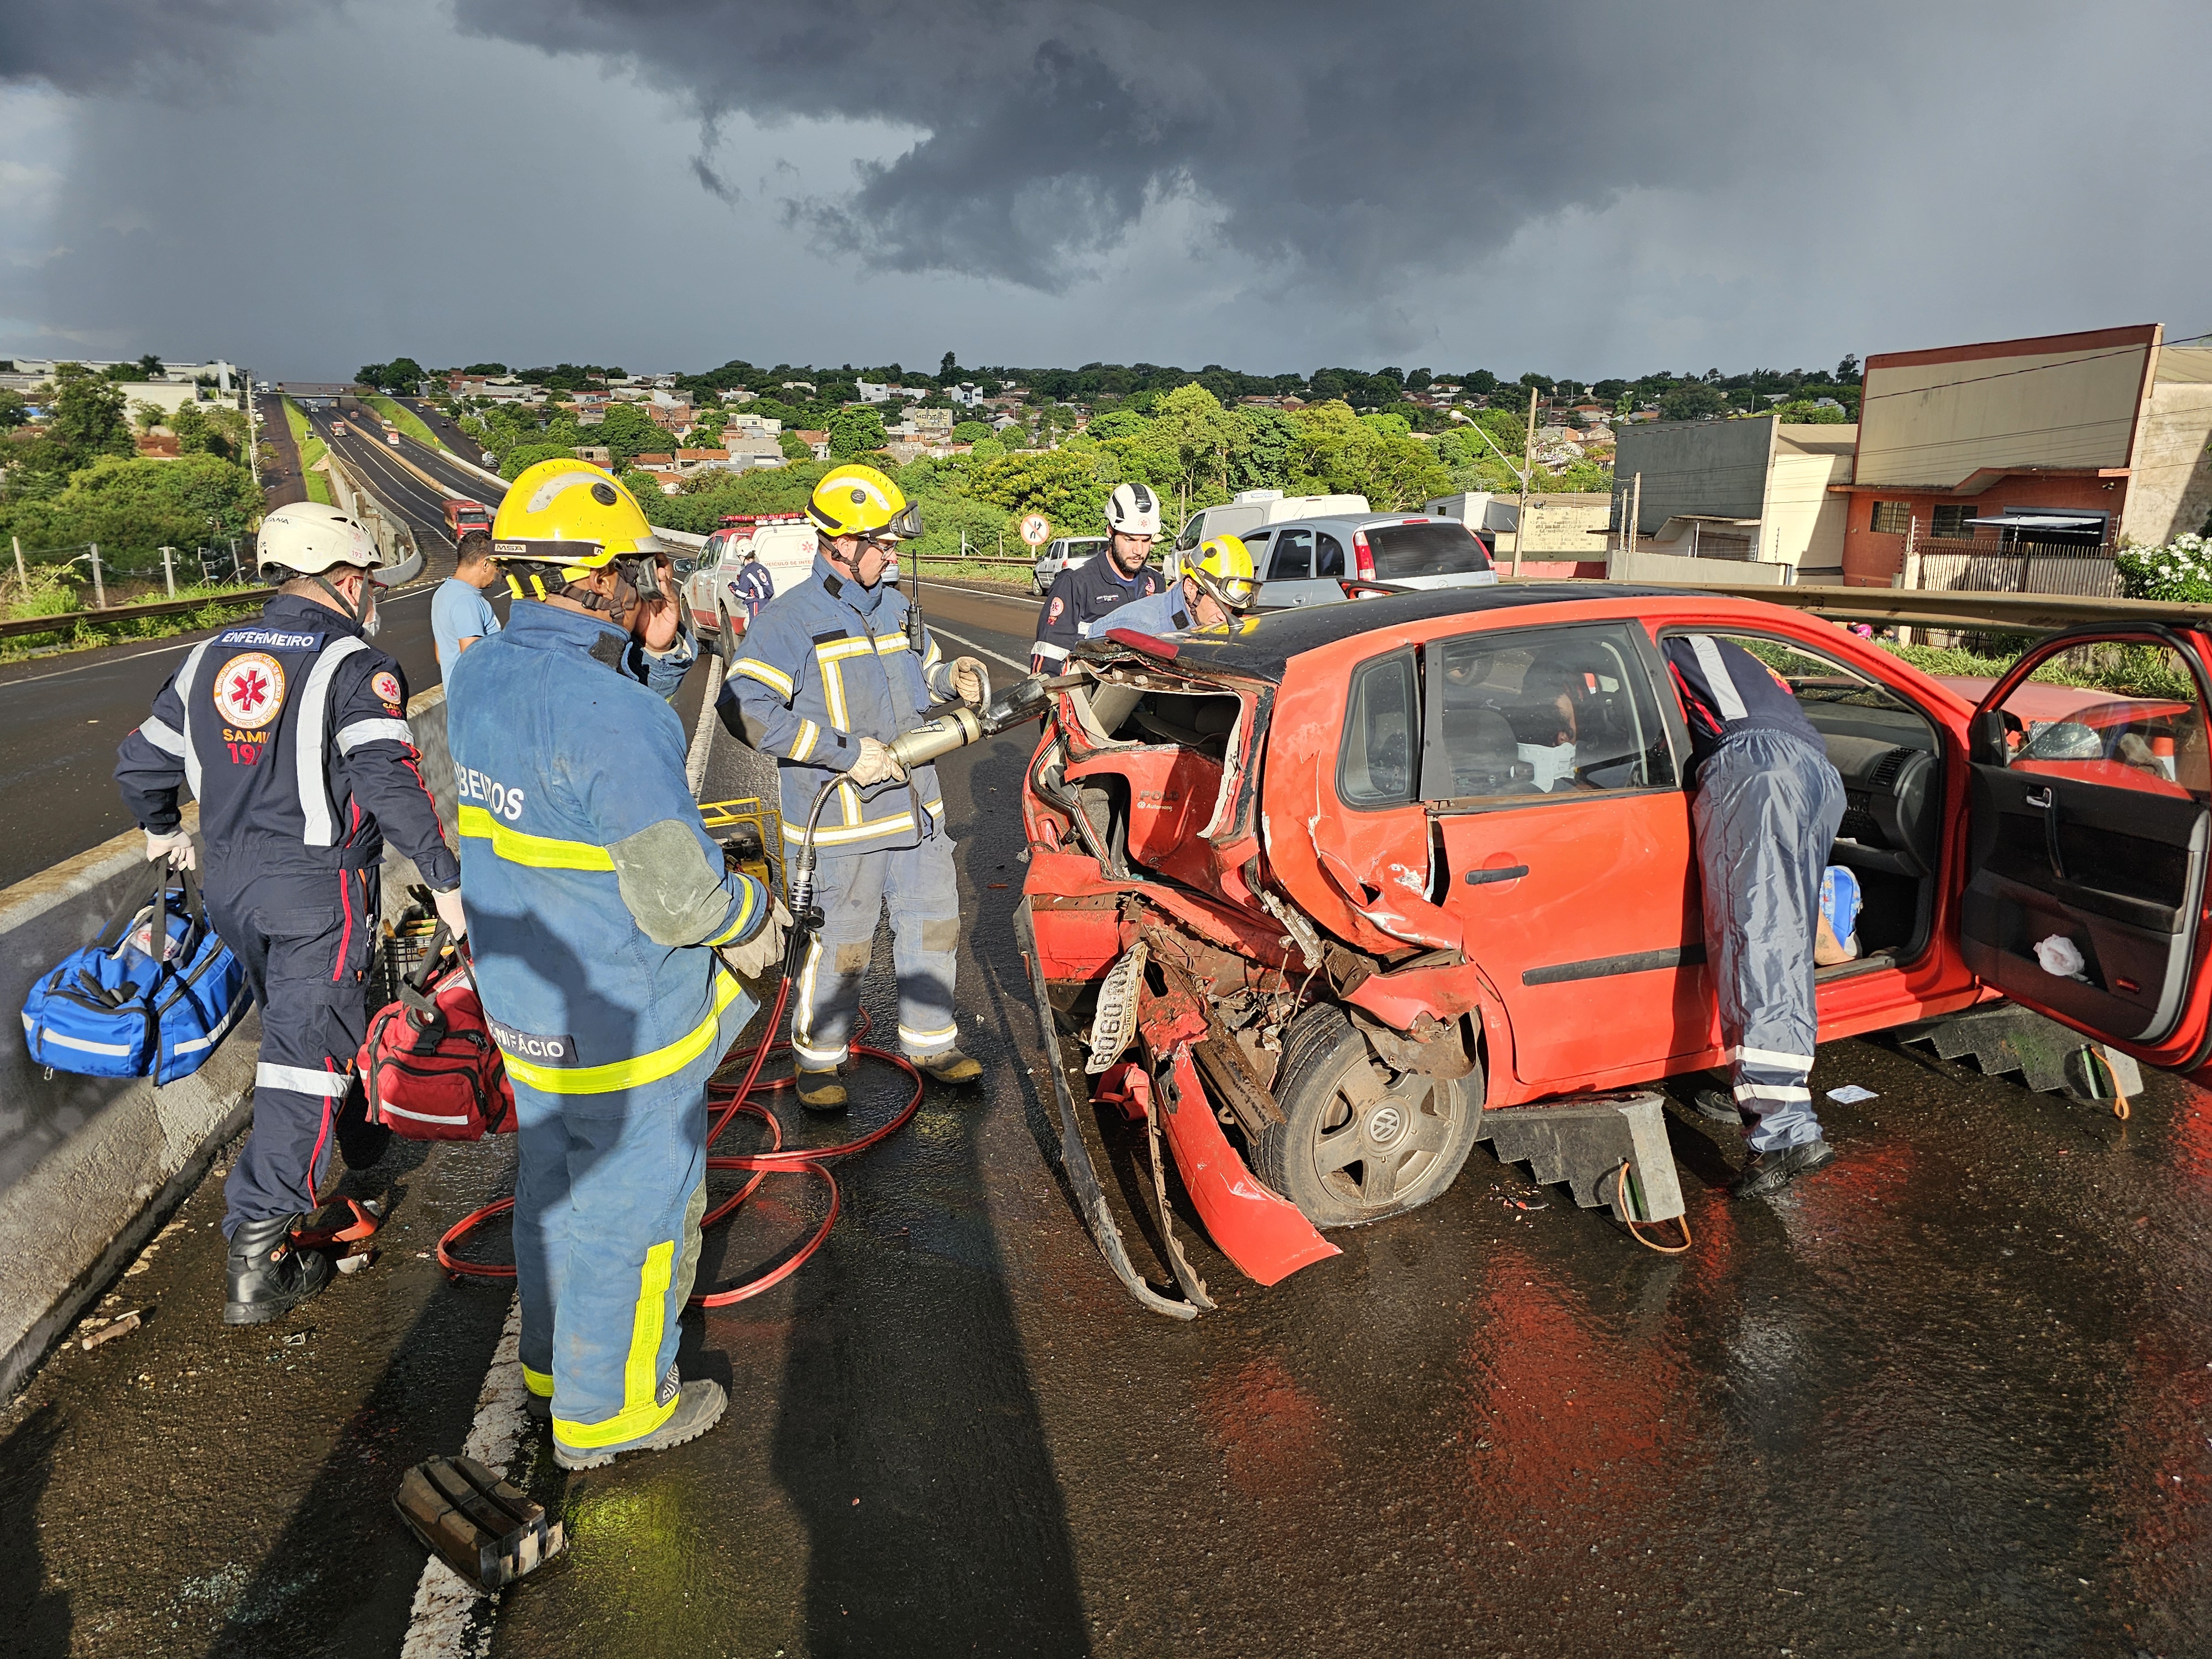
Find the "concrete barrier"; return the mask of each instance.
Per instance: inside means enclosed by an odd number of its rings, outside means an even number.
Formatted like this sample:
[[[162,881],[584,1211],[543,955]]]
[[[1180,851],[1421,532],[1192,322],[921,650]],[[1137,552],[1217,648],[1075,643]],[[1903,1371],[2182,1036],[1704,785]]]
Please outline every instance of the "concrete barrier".
[[[1785,586],[1790,584],[1792,568],[1782,563],[1692,557],[1638,550],[1633,553],[1618,549],[1608,555],[1607,574],[1612,580],[1642,584],[1690,586],[1759,585]]]
[[[248,1119],[259,1033],[258,1014],[246,1013],[198,1073],[157,1090],[148,1080],[96,1079],[58,1071],[49,1079],[27,1051],[19,1011],[34,980],[92,939],[125,907],[146,902],[153,879],[136,829],[0,891],[0,996],[8,1012],[0,1027],[0,1401],[12,1395],[48,1351],[204,1176],[214,1158]],[[442,820],[451,824],[454,804],[442,687],[412,698],[407,713]],[[405,904],[405,884],[419,878],[411,862],[388,850],[382,883],[387,917]],[[185,806],[185,827],[197,833],[198,807]]]

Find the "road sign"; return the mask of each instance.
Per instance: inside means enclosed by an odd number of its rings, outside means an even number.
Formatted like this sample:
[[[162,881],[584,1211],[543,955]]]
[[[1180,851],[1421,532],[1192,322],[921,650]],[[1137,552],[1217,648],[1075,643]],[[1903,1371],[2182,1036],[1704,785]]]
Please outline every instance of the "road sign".
[[[1019,533],[1024,542],[1033,548],[1041,546],[1050,538],[1051,529],[1048,521],[1044,515],[1034,513],[1024,516],[1020,524]]]

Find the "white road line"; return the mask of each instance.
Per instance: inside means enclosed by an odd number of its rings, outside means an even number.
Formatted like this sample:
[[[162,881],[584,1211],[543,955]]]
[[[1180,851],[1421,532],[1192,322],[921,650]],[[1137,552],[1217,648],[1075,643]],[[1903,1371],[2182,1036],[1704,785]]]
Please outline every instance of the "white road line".
[[[1014,659],[933,623],[929,623],[929,632],[934,636],[951,641],[1008,665],[1025,675],[1030,672],[1029,664]]]
[[[483,1659],[489,1651],[499,1596],[488,1595],[461,1577],[436,1555],[431,1555],[419,1579],[400,1659]],[[520,1307],[519,1297],[513,1304],[483,1385],[473,1426],[461,1452],[510,1480],[517,1449],[528,1425],[526,1389],[519,1356]]]
[[[971,586],[963,585],[959,580],[927,578],[922,585],[928,589],[943,588],[956,592],[1021,605],[1034,610],[1042,609],[1043,601],[1041,598],[982,585]]]

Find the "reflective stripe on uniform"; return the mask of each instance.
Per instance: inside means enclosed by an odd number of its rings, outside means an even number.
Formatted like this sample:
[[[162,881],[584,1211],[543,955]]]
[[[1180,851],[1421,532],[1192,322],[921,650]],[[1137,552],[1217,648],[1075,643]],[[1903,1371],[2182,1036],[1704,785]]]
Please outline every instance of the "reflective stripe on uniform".
[[[787,699],[793,695],[793,683],[789,675],[759,659],[749,657],[739,659],[730,672],[732,675],[744,676],[778,691]]]
[[[851,732],[852,726],[843,683],[842,663],[851,659],[873,655],[875,647],[867,638],[846,638],[817,643],[814,651],[822,677],[826,708],[833,727],[841,732]]]
[[[338,665],[349,655],[369,648],[364,640],[349,635],[331,641],[317,658],[306,676],[296,718],[296,774],[300,804],[305,825],[304,845],[326,848],[337,844],[336,811],[326,781],[325,724],[331,686]]]
[[[672,1415],[678,1400],[661,1403],[657,1397],[660,1378],[655,1368],[665,1326],[665,1298],[672,1280],[675,1244],[666,1241],[650,1247],[640,1268],[640,1291],[634,1315],[632,1336],[623,1370],[623,1407],[612,1416],[595,1425],[555,1419],[556,1434],[562,1443],[580,1449],[602,1447],[653,1433]]]
[[[1729,1051],[1729,1058],[1735,1061],[1808,1071],[1814,1062],[1813,1055],[1800,1055],[1740,1045]]]
[[[1781,1102],[1808,1102],[1812,1099],[1809,1089],[1801,1086],[1778,1085],[1746,1083],[1735,1085],[1732,1093],[1737,1101],[1757,1100]]]
[[[611,872],[615,867],[611,853],[605,848],[586,843],[532,835],[511,829],[494,817],[485,807],[465,804],[458,810],[458,829],[462,837],[488,840],[495,854],[506,861],[531,867]]]
[[[529,1393],[541,1398],[550,1399],[554,1392],[555,1380],[550,1373],[537,1371],[525,1364],[522,1369],[526,1388]]]
[[[337,732],[337,746],[342,755],[350,754],[355,748],[371,742],[390,740],[414,747],[413,731],[405,720],[395,718],[374,718],[353,722]]]
[[[641,1055],[591,1066],[566,1068],[540,1066],[505,1054],[505,1070],[516,1079],[544,1093],[568,1095],[612,1092],[650,1083],[678,1071],[708,1048],[717,1036],[720,1015],[741,992],[738,981],[726,972],[717,971],[714,1003],[696,1027],[670,1042]]]
[[[138,727],[139,733],[156,749],[180,759],[185,754],[185,744],[183,736],[158,718],[149,714]]]
[[[255,1077],[256,1088],[268,1088],[330,1099],[343,1098],[353,1080],[349,1073],[261,1061],[257,1065]]]
[[[789,757],[795,761],[803,761],[811,755],[821,734],[821,727],[810,719],[802,718],[798,734],[793,744]]]
[[[188,654],[176,678],[175,687],[183,718],[184,762],[187,784],[196,800],[201,796],[202,773],[197,752],[191,740],[191,696],[204,658],[213,641],[207,641],[195,647]]]
[[[709,948],[732,942],[745,933],[755,914],[756,907],[755,894],[757,884],[749,877],[743,882],[742,900],[736,916],[722,932],[705,942]]]
[[[891,817],[852,822],[845,828],[817,829],[814,837],[817,845],[828,846],[851,843],[872,838],[913,830],[916,827],[910,810]],[[805,828],[786,821],[783,832],[787,842],[795,847],[804,843],[806,838]],[[944,811],[941,801],[924,802],[927,813],[941,819]]]
[[[1049,661],[1058,662],[1066,659],[1069,654],[1068,648],[1041,641],[1033,643],[1032,651],[1034,655]]]
[[[1709,635],[1690,635],[1686,636],[1716,698],[1722,720],[1728,721],[1747,719],[1748,714],[1717,644]]]
[[[934,1030],[919,1031],[901,1024],[897,1029],[901,1042],[909,1054],[934,1052],[939,1048],[949,1048],[957,1040],[957,1023]]]

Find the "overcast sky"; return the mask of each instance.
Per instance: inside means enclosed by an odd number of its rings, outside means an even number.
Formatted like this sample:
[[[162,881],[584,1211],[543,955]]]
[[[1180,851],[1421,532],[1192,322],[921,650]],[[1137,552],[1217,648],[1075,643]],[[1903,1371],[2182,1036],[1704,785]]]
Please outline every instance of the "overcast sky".
[[[427,363],[604,362],[640,371],[751,362],[1046,364],[1148,361],[1273,373],[1341,364],[1577,376],[1827,365],[1851,354],[2154,320],[2176,337],[2212,329],[2211,135],[2200,111],[2212,6],[2168,3],[1526,4],[1406,0],[8,0],[0,9],[0,354],[230,357],[270,378],[327,379],[402,353]]]

